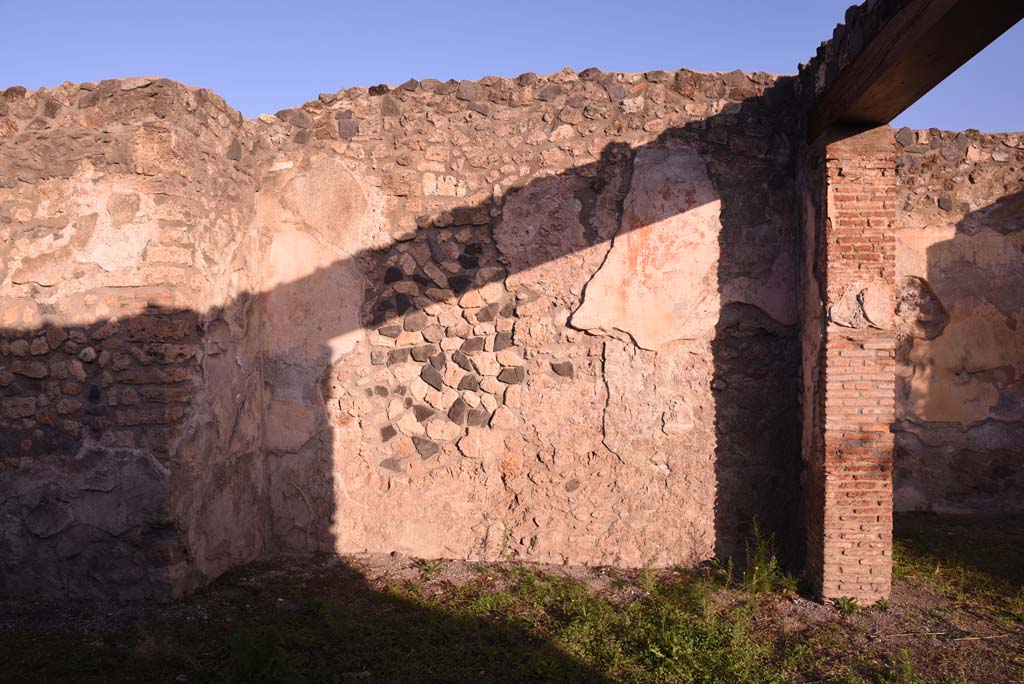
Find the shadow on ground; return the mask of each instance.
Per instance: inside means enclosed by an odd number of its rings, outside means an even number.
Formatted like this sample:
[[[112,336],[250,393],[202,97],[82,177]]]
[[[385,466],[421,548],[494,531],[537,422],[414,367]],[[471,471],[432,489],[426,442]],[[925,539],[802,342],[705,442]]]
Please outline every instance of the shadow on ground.
[[[938,515],[930,513],[902,513],[894,517],[899,570],[905,574],[915,568],[939,578],[945,574],[951,581],[980,583],[1013,596],[1018,594],[1024,612],[1024,547],[1020,544],[1024,537],[1024,515]]]
[[[494,618],[483,617],[488,607],[470,604],[440,609],[422,584],[433,572],[432,566],[401,561],[408,572],[392,586],[373,588],[361,571],[337,558],[325,558],[248,567],[234,571],[190,598],[163,606],[79,604],[8,606],[0,624],[0,652],[7,682],[265,682],[296,683],[363,681],[386,682],[600,682],[609,681],[524,626],[531,616],[501,615],[496,601]],[[60,659],[47,655],[58,641],[62,643]]]
[[[792,577],[752,586],[749,571],[731,578],[720,569],[644,571],[426,561],[387,555],[285,559],[239,568],[189,598],[167,604],[0,602],[0,653],[4,683],[94,683],[147,682],[208,683],[475,682],[592,682],[766,684],[986,684],[1015,681],[1024,673],[1024,604],[1021,600],[1023,523],[1018,519],[988,520],[915,515],[897,517],[897,569],[892,603],[846,614],[800,597],[785,587]]]

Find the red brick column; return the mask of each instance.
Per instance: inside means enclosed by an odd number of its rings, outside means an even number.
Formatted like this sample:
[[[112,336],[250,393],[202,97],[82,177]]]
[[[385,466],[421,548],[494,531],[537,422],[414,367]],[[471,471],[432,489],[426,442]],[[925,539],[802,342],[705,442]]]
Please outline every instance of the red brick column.
[[[810,485],[819,489],[807,498],[814,506],[808,517],[808,571],[824,599],[849,596],[866,605],[888,595],[891,588],[892,502],[892,463],[895,371],[893,317],[895,282],[895,248],[894,225],[896,208],[895,145],[892,129],[884,127],[858,132],[831,133],[819,156],[820,220],[816,222],[816,286],[822,301],[814,347],[817,366],[810,401],[814,401],[815,438],[806,444],[813,453],[805,453]]]

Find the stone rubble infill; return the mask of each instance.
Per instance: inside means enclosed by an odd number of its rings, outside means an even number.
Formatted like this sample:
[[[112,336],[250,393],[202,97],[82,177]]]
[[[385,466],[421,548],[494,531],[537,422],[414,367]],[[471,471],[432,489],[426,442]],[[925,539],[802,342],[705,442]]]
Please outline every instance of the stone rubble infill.
[[[3,572],[40,591],[157,596],[195,588],[242,557],[326,549],[407,549],[422,556],[519,557],[556,563],[685,564],[711,554],[717,538],[737,538],[742,522],[714,519],[716,450],[764,482],[778,483],[776,453],[796,453],[790,430],[753,448],[715,437],[715,398],[706,379],[715,376],[714,323],[703,309],[743,301],[746,331],[730,358],[755,358],[774,377],[787,378],[797,339],[788,325],[780,283],[792,282],[796,228],[787,174],[792,165],[792,78],[759,74],[704,74],[685,70],[613,75],[592,69],[469,82],[410,81],[398,87],[350,88],[274,115],[246,120],[211,92],[159,79],[62,86],[33,92],[10,88],[0,96],[0,214],[17,237],[0,245],[0,368],[2,457],[18,464],[14,496],[2,510],[20,522],[5,540],[32,562]],[[769,425],[795,425],[797,403],[779,400],[782,387],[734,370],[726,384]],[[667,279],[631,277],[627,247],[647,256],[672,252],[665,235],[704,235],[704,243],[679,246],[700,255]],[[630,295],[653,306],[640,317],[626,307],[588,327],[572,319],[588,296],[599,310],[605,290],[626,279],[639,285]],[[110,558],[118,579],[94,580],[89,558]],[[80,454],[81,473],[64,473],[59,454]],[[598,287],[589,287],[616,239],[618,249]],[[702,301],[722,274],[728,300]],[[729,244],[747,244],[743,261],[728,255]],[[706,212],[693,223],[689,194]],[[47,575],[61,557],[66,576]],[[160,537],[158,548],[137,540]]]

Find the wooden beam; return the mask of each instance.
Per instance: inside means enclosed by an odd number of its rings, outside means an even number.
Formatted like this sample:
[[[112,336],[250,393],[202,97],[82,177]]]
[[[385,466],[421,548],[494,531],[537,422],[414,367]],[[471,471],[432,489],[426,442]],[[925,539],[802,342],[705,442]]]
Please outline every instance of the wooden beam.
[[[910,0],[863,48],[860,53],[819,96],[808,118],[808,140],[813,141],[832,124],[886,124],[1024,17],[1024,0]]]

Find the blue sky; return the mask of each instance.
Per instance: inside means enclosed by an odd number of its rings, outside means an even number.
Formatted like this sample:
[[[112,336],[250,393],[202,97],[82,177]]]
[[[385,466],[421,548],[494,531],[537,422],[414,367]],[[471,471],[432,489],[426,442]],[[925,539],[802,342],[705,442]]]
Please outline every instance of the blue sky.
[[[851,0],[635,0],[631,2],[596,0],[415,1],[400,0],[369,2],[294,0],[287,2],[216,0],[74,0],[0,0],[0,87],[23,85],[30,88],[132,75],[159,75],[215,90],[248,117],[293,106],[343,87],[403,82],[409,78],[474,79],[486,75],[514,76],[525,71],[550,72],[566,67],[627,71],[685,68],[701,70],[758,70],[792,74],[830,34]],[[897,125],[992,131],[1024,131],[1024,26],[1022,22],[896,120]]]

